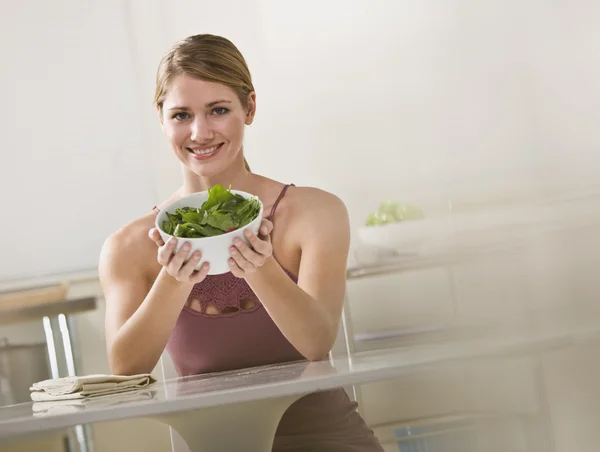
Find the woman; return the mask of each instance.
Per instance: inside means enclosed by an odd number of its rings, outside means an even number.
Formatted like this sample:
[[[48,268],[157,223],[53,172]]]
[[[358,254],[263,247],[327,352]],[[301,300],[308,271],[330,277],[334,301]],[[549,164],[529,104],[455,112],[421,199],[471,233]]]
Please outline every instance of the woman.
[[[106,339],[110,366],[114,374],[150,373],[166,347],[180,376],[220,371],[305,359],[316,360],[326,358],[335,340],[341,314],[345,289],[345,274],[349,243],[348,215],[344,205],[338,198],[321,190],[284,184],[252,173],[245,160],[243,145],[244,128],[253,122],[256,110],[256,96],[245,60],[236,47],[227,39],[211,35],[196,35],[179,42],[163,57],[158,69],[155,101],[161,125],[175,155],[182,164],[183,182],[180,188],[160,206],[111,235],[104,244],[100,259],[100,277],[106,298]],[[229,273],[207,277],[209,264],[205,262],[199,271],[193,270],[202,256],[197,252],[184,264],[190,249],[184,247],[174,255],[174,242],[163,243],[154,226],[156,211],[173,200],[194,192],[203,191],[217,183],[257,195],[263,203],[268,214],[263,220],[258,235],[247,235],[250,246],[238,241],[230,248]],[[343,390],[339,389],[308,395],[292,405],[279,424],[273,451],[382,451],[381,447]]]

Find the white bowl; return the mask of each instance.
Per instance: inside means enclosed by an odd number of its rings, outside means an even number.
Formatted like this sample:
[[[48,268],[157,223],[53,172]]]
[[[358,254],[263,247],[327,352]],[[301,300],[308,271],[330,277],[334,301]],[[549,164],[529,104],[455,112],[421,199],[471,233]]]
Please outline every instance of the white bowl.
[[[408,220],[390,224],[370,226],[362,226],[358,228],[358,236],[361,243],[367,246],[394,251],[400,254],[418,254],[435,249],[444,249],[454,238],[452,231],[452,224],[444,217],[429,217],[413,220]]]
[[[358,236],[362,244],[376,248],[391,250],[404,254],[415,254],[420,251],[423,239],[422,234],[423,220],[412,220],[408,221],[380,225],[358,227]]]
[[[202,258],[196,267],[197,271],[204,262],[208,262],[210,266],[208,274],[213,275],[226,273],[230,271],[228,260],[231,256],[229,249],[233,244],[233,239],[237,237],[248,243],[243,234],[246,229],[250,229],[257,235],[262,221],[263,209],[263,204],[259,199],[260,209],[257,218],[248,224],[236,230],[216,236],[196,238],[182,238],[176,237],[177,241],[176,250],[177,252],[184,243],[189,242],[191,247],[188,257],[198,249],[202,254]],[[173,236],[163,231],[160,226],[162,222],[168,220],[166,213],[174,213],[176,208],[191,207],[199,208],[208,198],[208,191],[205,191],[192,194],[179,199],[169,204],[160,211],[156,218],[155,224],[162,238],[165,243]],[[235,190],[230,191],[246,198],[254,196],[253,194]]]

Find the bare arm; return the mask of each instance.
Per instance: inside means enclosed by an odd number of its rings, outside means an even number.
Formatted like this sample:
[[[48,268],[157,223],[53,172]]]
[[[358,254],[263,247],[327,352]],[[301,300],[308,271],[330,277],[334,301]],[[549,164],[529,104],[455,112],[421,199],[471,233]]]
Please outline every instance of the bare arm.
[[[162,354],[179,315],[194,284],[203,278],[205,272],[201,275],[196,274],[194,279],[190,281],[190,273],[181,281],[171,275],[167,267],[162,267],[154,282],[150,276],[149,265],[144,262],[144,253],[140,253],[140,246],[128,237],[123,237],[123,233],[118,233],[107,240],[103,247],[100,258],[99,273],[106,300],[105,326],[107,351],[111,372],[118,375],[130,375],[142,373],[150,373],[156,365]],[[179,252],[171,261],[174,269],[178,265],[182,272],[186,267],[181,265],[185,256]],[[159,252],[168,255],[173,252],[173,246],[162,246]],[[198,260],[190,260],[190,265],[195,265]],[[150,240],[144,235],[143,240]],[[180,262],[176,261],[179,255]]]
[[[273,258],[268,258],[263,266],[245,275],[246,281],[255,292],[278,327],[293,346],[309,360],[319,360],[325,358],[335,342],[345,294],[347,257],[349,249],[350,233],[347,211],[343,203],[337,198],[329,194],[321,195],[318,203],[293,228],[299,234],[301,257],[297,286]]]

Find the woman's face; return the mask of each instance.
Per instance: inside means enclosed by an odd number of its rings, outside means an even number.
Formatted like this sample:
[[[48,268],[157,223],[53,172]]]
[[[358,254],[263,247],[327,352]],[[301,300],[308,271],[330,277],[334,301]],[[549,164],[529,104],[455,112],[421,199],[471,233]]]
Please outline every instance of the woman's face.
[[[209,177],[220,173],[234,161],[242,149],[245,125],[252,124],[255,110],[255,93],[249,95],[248,110],[244,109],[236,93],[230,87],[217,83],[204,81],[184,75],[179,75],[173,79],[167,90],[160,115],[163,129],[175,154],[188,169],[199,176]]]

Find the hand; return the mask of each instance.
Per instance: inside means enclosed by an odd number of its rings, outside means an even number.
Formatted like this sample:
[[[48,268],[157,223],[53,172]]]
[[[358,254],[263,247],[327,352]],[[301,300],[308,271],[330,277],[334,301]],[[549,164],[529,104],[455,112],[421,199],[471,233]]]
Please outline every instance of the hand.
[[[263,219],[260,227],[258,236],[248,229],[244,231],[244,235],[250,246],[239,238],[234,238],[234,246],[230,246],[230,253],[232,257],[228,261],[230,269],[233,275],[239,278],[242,278],[249,274],[254,272],[263,265],[268,258],[271,257],[273,252],[270,235],[273,229],[273,225],[271,221]]]
[[[181,247],[178,252],[174,254],[175,247],[177,243],[176,237],[171,237],[165,245],[160,234],[156,228],[152,228],[149,232],[149,236],[155,243],[158,247],[157,260],[167,271],[172,277],[181,282],[197,284],[204,280],[208,274],[209,266],[209,262],[204,262],[199,271],[194,270],[202,256],[201,251],[195,251],[187,262],[183,263],[189,254],[190,247],[189,243],[184,243]]]

